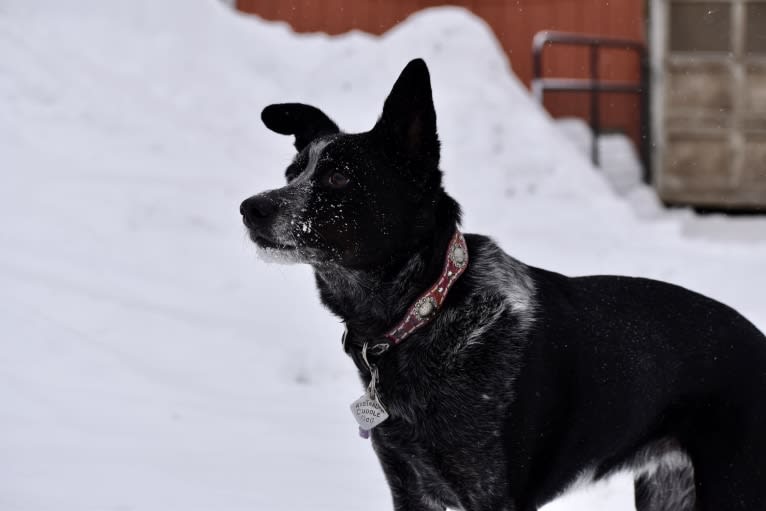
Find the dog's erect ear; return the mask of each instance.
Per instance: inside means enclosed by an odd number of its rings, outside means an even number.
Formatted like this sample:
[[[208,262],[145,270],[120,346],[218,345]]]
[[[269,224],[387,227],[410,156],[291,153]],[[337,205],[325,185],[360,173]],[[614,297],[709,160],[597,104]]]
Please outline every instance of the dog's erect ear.
[[[312,106],[299,103],[285,103],[268,105],[262,112],[261,117],[265,125],[271,130],[284,135],[295,135],[294,145],[299,152],[319,136],[339,133],[339,128],[329,117],[320,110]]]
[[[384,104],[383,112],[373,131],[380,134],[394,144],[395,149],[411,159],[424,159],[438,166],[439,159],[439,143],[436,126],[436,116],[433,104],[429,73],[425,62],[421,59],[416,59],[409,62],[398,78]]]

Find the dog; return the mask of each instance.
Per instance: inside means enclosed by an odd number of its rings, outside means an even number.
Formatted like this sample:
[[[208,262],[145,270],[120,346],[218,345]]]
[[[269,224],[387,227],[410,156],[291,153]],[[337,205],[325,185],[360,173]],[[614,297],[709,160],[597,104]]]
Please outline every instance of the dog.
[[[368,133],[346,134],[320,109],[300,103],[274,104],[263,109],[262,120],[274,132],[293,136],[297,154],[285,171],[287,186],[251,196],[239,208],[249,235],[265,256],[311,264],[322,303],[345,323],[344,347],[359,371],[366,392],[351,408],[363,436],[369,436],[387,479],[396,510],[441,510],[445,509],[527,511],[538,509],[577,483],[594,481],[626,468],[635,472],[635,503],[638,511],[766,511],[766,338],[754,325],[728,306],[670,283],[619,276],[568,277],[521,263],[504,252],[487,236],[460,233],[461,207],[444,191],[439,167],[440,147],[428,68],[419,58],[406,65],[386,100],[380,118]]]

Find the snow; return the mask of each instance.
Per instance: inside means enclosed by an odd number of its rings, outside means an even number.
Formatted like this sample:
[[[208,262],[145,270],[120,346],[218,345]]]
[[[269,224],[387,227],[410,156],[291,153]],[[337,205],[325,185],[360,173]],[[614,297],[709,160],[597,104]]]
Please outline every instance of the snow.
[[[347,131],[366,130],[375,122],[384,98],[403,65],[412,57],[423,56],[431,67],[448,190],[463,204],[467,230],[491,234],[513,255],[529,263],[570,274],[619,273],[666,279],[714,296],[738,308],[764,330],[766,321],[761,295],[766,283],[766,229],[763,220],[717,217],[701,221],[688,211],[639,214],[527,96],[485,24],[460,8],[423,11],[379,39],[358,32],[339,37],[293,34],[286,25],[237,14],[216,0],[117,1],[89,0],[5,0],[0,6],[0,344],[0,509],[12,511],[125,510],[263,510],[390,509],[388,491],[369,444],[359,439],[347,405],[362,393],[351,364],[340,349],[341,325],[319,305],[309,268],[259,262],[242,229],[237,206],[245,196],[280,185],[292,142],[261,127],[259,111],[270,102],[305,101],[319,105]],[[549,505],[545,510],[632,509],[629,478],[622,476]]]

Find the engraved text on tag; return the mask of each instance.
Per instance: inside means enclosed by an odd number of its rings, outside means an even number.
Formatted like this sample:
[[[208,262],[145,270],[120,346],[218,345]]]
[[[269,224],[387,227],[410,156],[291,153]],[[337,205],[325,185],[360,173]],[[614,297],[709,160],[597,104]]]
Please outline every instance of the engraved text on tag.
[[[373,398],[366,392],[364,395],[352,403],[350,408],[355,419],[362,430],[369,431],[390,417],[381,404],[377,399]]]

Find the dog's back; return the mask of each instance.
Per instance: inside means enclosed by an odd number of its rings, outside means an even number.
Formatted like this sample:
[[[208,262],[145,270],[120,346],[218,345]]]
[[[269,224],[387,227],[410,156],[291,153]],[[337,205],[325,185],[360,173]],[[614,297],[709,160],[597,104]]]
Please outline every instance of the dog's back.
[[[766,445],[760,432],[766,431],[766,338],[748,321],[728,306],[677,286],[647,279],[610,276],[569,278],[543,270],[530,269],[536,291],[536,315],[519,379],[518,397],[510,413],[535,419],[512,421],[507,434],[510,442],[524,445],[535,461],[528,477],[544,500],[560,491],[562,480],[573,480],[582,470],[597,478],[620,468],[643,468],[648,463],[675,463],[677,471],[687,471],[691,460],[700,493],[712,489],[713,496],[699,496],[707,503],[717,495],[757,495],[763,491],[757,483],[766,481]],[[756,500],[746,509],[763,509],[764,500]],[[731,502],[716,501],[720,508],[733,509]],[[725,490],[726,481],[739,481]]]

